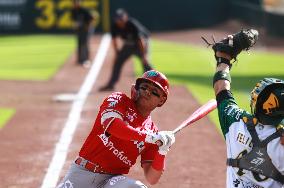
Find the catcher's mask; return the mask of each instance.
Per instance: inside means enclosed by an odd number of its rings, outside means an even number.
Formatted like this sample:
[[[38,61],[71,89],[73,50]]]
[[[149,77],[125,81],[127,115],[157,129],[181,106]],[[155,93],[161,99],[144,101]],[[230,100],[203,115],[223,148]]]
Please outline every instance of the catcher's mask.
[[[144,82],[150,82],[154,84],[155,86],[159,88],[163,91],[164,95],[166,98],[163,104],[159,105],[159,107],[163,105],[166,102],[168,94],[169,94],[169,84],[168,80],[165,75],[159,72],[160,71],[153,70],[152,70],[145,72],[142,76],[142,77],[136,79],[136,81],[135,85],[132,86],[131,95],[132,98],[136,100],[137,96],[137,92],[139,88],[139,85]]]
[[[271,78],[265,78],[258,83],[257,83],[254,89],[252,90],[251,95],[251,101],[250,105],[252,113],[257,117],[260,122],[264,124],[268,124],[277,126],[281,121],[284,117],[284,81],[279,79]]]

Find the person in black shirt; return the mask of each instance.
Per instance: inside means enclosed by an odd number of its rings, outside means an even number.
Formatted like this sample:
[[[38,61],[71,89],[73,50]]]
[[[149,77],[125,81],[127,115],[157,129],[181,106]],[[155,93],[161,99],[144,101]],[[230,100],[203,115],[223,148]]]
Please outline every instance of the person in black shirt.
[[[80,65],[84,65],[82,66],[87,67],[90,65],[89,56],[89,40],[93,33],[94,27],[92,23],[94,19],[94,18],[89,10],[85,8],[80,5],[79,1],[76,0],[74,3],[74,6],[71,12],[72,18],[74,21],[74,25],[77,36],[77,63]]]
[[[122,9],[118,9],[115,14],[111,28],[112,41],[114,48],[115,54],[115,58],[112,71],[111,77],[108,83],[104,86],[100,88],[100,91],[107,91],[114,90],[114,85],[119,79],[123,64],[125,63],[128,58],[132,55],[136,55],[140,59],[143,66],[144,72],[152,70],[152,68],[148,60],[148,52],[149,32],[146,28],[139,23],[136,19],[129,17],[126,11]],[[122,47],[120,49],[118,48],[117,39],[119,37],[122,39],[123,43]]]

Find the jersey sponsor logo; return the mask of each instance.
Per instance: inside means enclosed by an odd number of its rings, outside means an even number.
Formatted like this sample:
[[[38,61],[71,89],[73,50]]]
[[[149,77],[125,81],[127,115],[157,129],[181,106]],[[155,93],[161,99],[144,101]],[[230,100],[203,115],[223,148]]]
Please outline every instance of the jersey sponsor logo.
[[[132,164],[130,160],[128,160],[127,155],[126,157],[124,151],[120,151],[115,147],[113,142],[109,141],[109,137],[108,137],[104,134],[100,134],[102,135],[98,135],[99,137],[102,141],[105,146],[121,161],[127,165],[132,166]]]
[[[122,96],[121,95],[117,93],[115,93],[111,94],[108,98],[107,101],[110,102],[108,106],[109,107],[113,107],[121,100]]]
[[[137,117],[137,113],[132,109],[130,107],[126,113],[126,118],[131,122],[133,122]]]
[[[137,148],[139,153],[143,152],[142,151],[145,147],[145,145],[143,141],[138,142],[140,141],[133,141]]]
[[[108,97],[110,98],[117,99],[119,102],[121,100],[122,96],[120,93],[113,93]]]
[[[74,188],[73,185],[73,184],[69,179],[64,182],[58,185],[59,188]]]
[[[109,181],[110,185],[113,186],[119,181],[124,180],[127,178],[124,176],[114,176],[116,177],[112,177]]]
[[[109,107],[115,107],[115,106],[118,102],[118,100],[113,99],[109,99],[106,101],[110,102],[108,106]]]
[[[238,187],[238,186],[240,183],[241,182],[237,179],[233,181],[234,187]]]
[[[252,182],[248,181],[244,181],[244,180],[237,178],[239,179],[235,179],[233,182],[234,187],[239,188],[237,187],[244,188],[264,188],[264,187],[257,185]]]

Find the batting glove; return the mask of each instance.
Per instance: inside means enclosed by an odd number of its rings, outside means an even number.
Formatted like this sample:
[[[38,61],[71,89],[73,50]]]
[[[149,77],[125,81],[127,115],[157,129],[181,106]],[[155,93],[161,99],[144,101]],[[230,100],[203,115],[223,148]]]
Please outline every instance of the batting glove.
[[[171,131],[160,131],[159,133],[163,139],[163,140],[160,141],[163,143],[159,148],[158,152],[162,155],[166,155],[172,145],[174,144],[175,140],[175,136],[173,132]]]
[[[146,135],[145,142],[153,144],[161,144],[161,146],[163,145],[167,145],[169,142],[169,140],[174,140],[174,135],[172,131],[160,131],[156,133],[151,132],[147,132]]]
[[[162,140],[162,138],[160,134],[159,133],[147,132],[146,135],[145,142],[152,144],[157,144],[157,141]]]

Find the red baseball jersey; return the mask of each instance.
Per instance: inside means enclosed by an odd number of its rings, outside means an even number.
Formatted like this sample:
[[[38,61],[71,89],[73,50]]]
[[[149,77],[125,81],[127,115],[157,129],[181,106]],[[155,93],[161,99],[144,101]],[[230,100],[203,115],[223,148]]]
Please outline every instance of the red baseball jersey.
[[[150,116],[146,118],[142,117],[136,109],[134,101],[121,92],[115,92],[106,98],[101,106],[92,130],[87,138],[80,151],[79,156],[84,158],[92,162],[100,165],[106,172],[114,174],[127,174],[129,170],[136,162],[137,157],[141,154],[141,163],[149,161],[153,161],[155,155],[158,149],[157,145],[149,144],[142,141],[137,141],[133,140],[129,141],[120,139],[108,134],[106,131],[108,127],[103,125],[104,120],[113,117],[119,118],[129,125],[140,131],[158,132],[158,128],[153,123]]]

